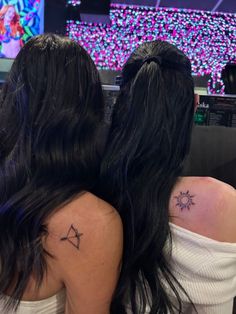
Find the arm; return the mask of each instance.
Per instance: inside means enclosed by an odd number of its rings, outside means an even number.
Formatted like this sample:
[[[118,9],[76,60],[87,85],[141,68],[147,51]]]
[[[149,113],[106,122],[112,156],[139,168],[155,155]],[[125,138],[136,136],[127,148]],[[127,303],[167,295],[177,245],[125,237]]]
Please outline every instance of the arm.
[[[96,198],[90,202],[89,206],[85,204],[83,209],[68,210],[67,215],[60,218],[59,230],[54,230],[51,234],[60,234],[60,237],[50,236],[50,252],[55,255],[56,261],[57,272],[61,277],[61,281],[65,284],[67,298],[66,305],[66,314],[109,314],[110,305],[119,275],[122,255],[122,224],[119,216],[115,210],[108,204]]]

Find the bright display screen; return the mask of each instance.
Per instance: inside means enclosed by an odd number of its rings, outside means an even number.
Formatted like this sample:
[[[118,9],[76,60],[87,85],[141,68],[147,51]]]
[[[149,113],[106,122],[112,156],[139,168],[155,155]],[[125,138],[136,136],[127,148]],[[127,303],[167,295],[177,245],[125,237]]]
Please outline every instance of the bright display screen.
[[[38,34],[43,33],[44,29],[44,0],[0,0],[0,58],[15,58],[22,46],[32,37]]]
[[[67,33],[69,36],[83,45],[91,55],[97,66],[101,69],[120,70],[130,54],[135,48],[143,42],[159,39],[165,40],[175,45],[187,54],[191,61],[193,73],[198,76],[211,75],[212,78],[209,84],[209,91],[215,93],[224,93],[224,87],[220,78],[222,70],[228,62],[236,62],[236,14],[227,13],[209,12],[185,9],[144,7],[117,5],[111,5],[109,24],[92,23],[87,23],[83,21],[71,20],[67,20]],[[77,0],[70,0],[70,5],[77,5]]]

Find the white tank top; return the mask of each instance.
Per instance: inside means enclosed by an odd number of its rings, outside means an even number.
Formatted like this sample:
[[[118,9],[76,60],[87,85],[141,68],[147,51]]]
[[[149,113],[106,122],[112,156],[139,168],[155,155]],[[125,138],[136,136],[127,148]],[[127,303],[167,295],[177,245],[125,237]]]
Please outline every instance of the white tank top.
[[[228,243],[216,241],[170,223],[172,239],[172,248],[171,253],[167,253],[168,249],[168,243],[166,247],[166,256],[170,264],[172,273],[188,294],[197,309],[198,314],[233,314],[233,300],[236,295],[236,243]],[[183,309],[183,314],[196,314],[192,305],[186,296],[177,288],[182,301]],[[166,290],[173,302],[177,306],[179,306],[173,293],[166,283]],[[127,310],[128,314],[132,314],[131,307],[127,305]],[[147,306],[145,314],[150,314],[150,308]],[[164,279],[162,284],[165,284]],[[137,304],[139,302],[137,297]]]
[[[0,303],[0,313],[3,314],[56,314],[64,314],[65,312],[65,299],[66,294],[64,289],[62,291],[55,295],[49,298],[38,301],[21,301],[18,308],[16,312],[12,311],[8,311],[8,312],[3,309],[3,304]]]
[[[170,260],[171,269],[179,282],[184,288],[195,305],[199,314],[232,314],[233,308],[233,300],[236,295],[236,243],[229,243],[216,241],[187,230],[170,223],[172,238],[172,252]],[[181,298],[184,302],[185,309],[184,313],[190,314],[195,313],[186,296],[180,293]]]

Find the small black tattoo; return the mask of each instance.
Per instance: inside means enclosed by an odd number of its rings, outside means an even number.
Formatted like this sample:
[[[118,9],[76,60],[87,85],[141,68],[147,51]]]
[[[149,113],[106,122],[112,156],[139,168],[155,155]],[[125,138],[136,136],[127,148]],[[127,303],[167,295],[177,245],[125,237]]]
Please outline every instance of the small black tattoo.
[[[73,246],[79,250],[80,242],[80,238],[83,234],[84,233],[79,233],[79,231],[72,225],[74,224],[72,224],[69,229],[66,236],[62,237],[60,240],[62,241],[66,241],[70,242]]]
[[[181,211],[185,209],[191,210],[190,209],[190,207],[195,204],[193,201],[193,199],[194,195],[190,195],[189,192],[189,191],[185,192],[180,192],[180,194],[179,195],[174,197],[177,201],[176,206],[180,207]]]

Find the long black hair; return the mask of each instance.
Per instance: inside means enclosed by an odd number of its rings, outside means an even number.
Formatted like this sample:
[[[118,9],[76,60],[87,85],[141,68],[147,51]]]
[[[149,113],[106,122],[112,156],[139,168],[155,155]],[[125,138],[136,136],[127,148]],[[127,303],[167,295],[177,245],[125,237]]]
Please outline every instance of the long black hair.
[[[194,86],[191,74],[191,65],[189,59],[179,50],[175,46],[163,41],[146,42],[134,51],[124,66],[122,74],[123,81],[118,99],[115,105],[110,132],[101,168],[101,190],[102,196],[115,206],[121,216],[124,227],[124,252],[122,273],[113,302],[112,313],[126,313],[129,306],[133,314],[144,313],[146,308],[150,306],[150,313],[173,313],[176,308],[181,312],[181,298],[178,291],[183,291],[174,277],[168,264],[170,245],[168,246],[170,236],[168,207],[171,192],[178,178],[181,174],[184,160],[189,150],[194,108]],[[169,296],[175,294],[179,303],[177,307],[173,305]]]
[[[42,244],[42,236],[47,235],[47,228],[45,221],[47,217],[79,193],[93,190],[99,173],[101,154],[103,144],[100,135],[103,131],[104,108],[102,90],[97,69],[87,52],[79,45],[69,39],[51,34],[45,34],[33,38],[22,48],[15,60],[1,92],[0,107],[0,292],[1,296],[10,288],[12,292],[8,306],[16,307],[22,296],[32,273],[36,276],[39,286],[46,270],[45,253]]]

